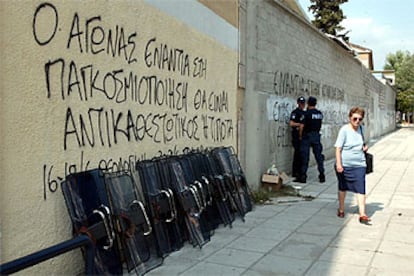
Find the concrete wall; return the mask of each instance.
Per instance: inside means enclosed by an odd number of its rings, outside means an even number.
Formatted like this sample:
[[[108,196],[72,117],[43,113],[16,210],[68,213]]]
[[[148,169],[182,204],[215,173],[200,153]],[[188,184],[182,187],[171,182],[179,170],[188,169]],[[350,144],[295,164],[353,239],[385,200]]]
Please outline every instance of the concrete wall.
[[[307,97],[311,95],[318,98],[318,107],[324,114],[324,121],[321,131],[325,157],[331,159],[334,155],[334,143],[340,127],[347,122],[349,109],[353,106],[362,106],[367,112],[365,123],[368,130],[366,135],[368,139],[392,131],[395,127],[394,114],[395,92],[388,86],[382,85],[355,57],[319,32],[306,21],[285,8],[279,1],[269,0],[259,0],[255,1],[244,1],[246,5],[246,16],[240,20],[246,20],[247,32],[247,40],[240,42],[246,44],[246,82],[243,124],[244,135],[241,144],[245,144],[243,151],[243,163],[245,164],[247,177],[252,186],[258,186],[261,174],[274,162],[279,169],[291,173],[292,155],[290,129],[288,125],[290,112],[296,107],[297,96],[303,95]]]
[[[1,221],[1,262],[5,262],[71,238],[71,226],[60,188],[60,184],[67,174],[97,167],[112,169],[133,169],[138,160],[160,155],[181,153],[184,149],[224,145],[237,146],[237,110],[236,106],[238,29],[197,1],[180,1],[176,2],[150,0],[144,1],[0,1],[1,19],[1,124],[0,129],[1,149],[0,213]],[[83,271],[80,249],[30,269],[23,273],[73,275]]]

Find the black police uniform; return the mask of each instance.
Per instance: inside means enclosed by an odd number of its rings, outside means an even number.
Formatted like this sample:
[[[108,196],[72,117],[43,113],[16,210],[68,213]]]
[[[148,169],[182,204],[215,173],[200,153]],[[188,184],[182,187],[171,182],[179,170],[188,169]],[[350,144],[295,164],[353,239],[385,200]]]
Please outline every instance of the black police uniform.
[[[300,175],[302,159],[300,151],[300,150],[299,127],[292,127],[292,145],[294,149],[293,161],[292,166],[292,176],[295,177],[299,177]],[[304,117],[305,111],[298,107],[290,113],[290,120],[296,123],[301,123],[304,119]]]
[[[300,182],[306,182],[310,151],[311,146],[316,160],[319,173],[319,178],[320,182],[325,182],[324,167],[324,157],[322,153],[323,149],[322,145],[320,141],[320,131],[322,123],[323,117],[323,113],[315,108],[306,110],[304,117],[304,128],[302,136],[301,147],[302,164],[301,171]],[[316,98],[315,100],[314,100],[316,105]]]

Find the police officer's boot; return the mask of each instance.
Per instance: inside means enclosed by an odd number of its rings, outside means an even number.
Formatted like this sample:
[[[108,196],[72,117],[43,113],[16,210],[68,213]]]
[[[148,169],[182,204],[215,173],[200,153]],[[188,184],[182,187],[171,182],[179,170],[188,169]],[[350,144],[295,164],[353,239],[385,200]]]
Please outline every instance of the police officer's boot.
[[[320,183],[324,183],[325,181],[325,176],[323,173],[319,175],[319,181]]]
[[[306,183],[306,176],[302,175],[298,177],[298,182],[301,183]]]

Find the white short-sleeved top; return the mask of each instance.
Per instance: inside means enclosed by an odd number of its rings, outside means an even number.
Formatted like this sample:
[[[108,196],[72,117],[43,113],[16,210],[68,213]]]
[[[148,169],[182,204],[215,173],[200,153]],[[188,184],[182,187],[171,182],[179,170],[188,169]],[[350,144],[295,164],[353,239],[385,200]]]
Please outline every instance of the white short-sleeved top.
[[[341,154],[342,164],[343,167],[366,167],[365,156],[363,149],[362,151],[364,142],[361,133],[361,127],[359,127],[356,132],[349,124],[342,126],[339,132],[335,145],[336,148],[342,148]],[[364,129],[362,126],[362,132]]]

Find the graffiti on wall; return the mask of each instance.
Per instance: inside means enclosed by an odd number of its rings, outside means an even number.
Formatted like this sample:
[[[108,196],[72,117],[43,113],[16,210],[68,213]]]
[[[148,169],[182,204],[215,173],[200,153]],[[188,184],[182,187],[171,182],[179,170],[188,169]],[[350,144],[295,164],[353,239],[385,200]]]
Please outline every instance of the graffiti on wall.
[[[291,147],[289,121],[291,112],[296,108],[296,101],[297,97],[302,96],[308,97],[309,95],[316,96],[318,100],[317,108],[323,112],[324,116],[324,121],[321,131],[323,143],[327,146],[332,146],[336,137],[340,127],[348,121],[348,107],[345,103],[345,91],[340,88],[307,78],[298,74],[294,74],[289,72],[277,71],[274,73],[273,86],[275,95],[270,95],[267,99],[266,105],[267,107],[267,117],[268,121],[272,122],[271,127],[271,148],[278,148],[279,156],[284,147]]]
[[[319,96],[326,99],[330,99],[339,101],[344,100],[344,90],[327,84],[324,84],[319,81],[313,80],[300,75],[288,72],[277,71],[274,72],[273,85],[273,92],[275,95],[282,96],[287,97],[285,96],[296,98],[300,96]]]
[[[56,47],[54,41],[64,41],[65,48],[60,50],[62,56],[48,56],[42,65],[44,73],[44,99],[50,103],[60,102],[65,107],[58,111],[61,119],[61,125],[55,128],[61,132],[61,148],[62,152],[76,150],[80,152],[79,161],[57,164],[46,160],[42,167],[45,201],[49,192],[55,192],[66,175],[96,167],[111,170],[132,170],[137,161],[148,158],[145,154],[103,159],[96,163],[91,162],[84,152],[97,149],[110,148],[128,143],[133,147],[142,142],[147,142],[161,145],[168,150],[158,150],[159,155],[176,154],[190,150],[190,145],[183,149],[176,147],[177,142],[193,145],[204,143],[232,143],[236,130],[236,123],[233,119],[228,90],[208,88],[213,81],[209,77],[209,60],[201,54],[175,45],[155,35],[151,37],[141,37],[138,31],[119,24],[109,26],[104,17],[98,14],[86,16],[75,11],[67,23],[59,16],[59,7],[50,3],[42,3],[34,9],[32,27],[33,39],[41,49]],[[99,59],[106,62],[94,62]]]
[[[290,99],[283,97],[279,97],[272,95],[267,100],[267,116],[269,121],[273,121],[275,123],[275,127],[272,127],[271,135],[277,147],[286,147],[290,146],[289,128],[288,124],[289,124],[291,110],[292,111],[295,107],[294,103],[293,105]]]

